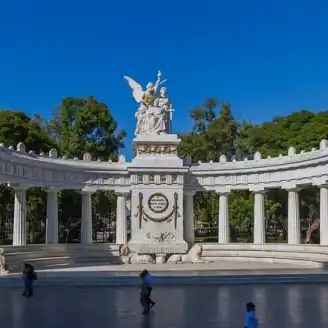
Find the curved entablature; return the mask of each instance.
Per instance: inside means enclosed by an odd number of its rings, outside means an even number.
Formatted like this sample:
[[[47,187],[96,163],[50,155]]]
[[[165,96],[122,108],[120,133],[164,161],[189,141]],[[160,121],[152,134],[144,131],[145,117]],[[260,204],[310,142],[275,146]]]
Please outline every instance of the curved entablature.
[[[55,149],[50,150],[48,157],[43,154],[38,155],[31,151],[29,153],[25,152],[25,146],[21,143],[19,143],[16,150],[12,147],[7,148],[0,144],[0,182],[29,187],[51,187],[67,189],[83,189],[89,187],[94,187],[97,189],[103,189],[110,190],[119,187],[128,187],[130,184],[130,179],[127,170],[127,164],[123,155],[120,155],[118,162],[111,162],[91,161],[91,155],[85,154],[83,160],[61,158],[57,158],[57,153]]]
[[[308,185],[320,185],[328,183],[328,143],[323,139],[320,143],[320,149],[296,154],[294,147],[289,148],[287,156],[262,159],[260,153],[255,153],[253,160],[227,162],[226,156],[222,155],[218,164],[213,162],[193,164],[184,166],[192,174],[187,174],[182,181],[187,189],[200,190],[214,190],[219,191],[243,189],[257,190],[267,188],[286,188],[300,187]],[[92,161],[90,154],[84,154],[83,160],[75,159],[58,158],[56,149],[52,149],[48,156],[31,152],[26,152],[24,144],[19,143],[16,150],[12,147],[6,148],[0,144],[0,181],[4,183],[17,184],[29,187],[51,187],[67,189],[79,189],[92,188],[102,190],[108,190],[125,187],[130,188],[132,184],[145,182],[136,178],[129,169],[130,163],[126,163],[124,155],[120,155],[117,162]],[[141,168],[151,177],[153,171],[159,171],[160,167],[152,168]],[[154,183],[162,183],[161,178],[155,178]],[[149,178],[148,183],[152,183]],[[168,169],[163,167],[162,170]]]
[[[210,190],[228,190],[233,189],[238,190],[243,189],[258,190],[264,188],[286,188],[299,187],[307,185],[320,185],[325,184],[328,179],[328,145],[327,140],[320,141],[320,150],[313,149],[309,152],[296,153],[293,147],[289,148],[287,156],[281,156],[273,158],[262,159],[260,153],[255,153],[254,160],[235,161],[227,162],[226,157],[222,155],[219,163],[204,163],[192,164],[190,170],[191,174],[187,180],[188,184],[199,190],[203,189]]]

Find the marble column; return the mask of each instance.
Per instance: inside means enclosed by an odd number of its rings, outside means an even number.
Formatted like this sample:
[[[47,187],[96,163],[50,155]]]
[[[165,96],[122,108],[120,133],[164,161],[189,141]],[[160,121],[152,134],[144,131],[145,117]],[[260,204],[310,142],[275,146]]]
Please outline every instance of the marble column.
[[[300,238],[301,234],[300,233],[300,222],[299,201],[299,190],[301,189],[295,188],[291,189],[287,189],[288,193],[288,244],[300,244],[301,240]]]
[[[229,193],[227,192],[223,192],[225,193],[219,193],[219,209],[218,236],[218,242],[224,244],[225,244],[229,243],[230,237],[229,220],[228,203],[228,199]]]
[[[15,194],[14,209],[14,214],[13,237],[13,246],[21,246],[26,245],[26,188],[24,187],[14,187]]]
[[[47,207],[46,228],[46,244],[58,244],[58,192],[57,190],[49,189],[51,190],[47,190]]]
[[[184,194],[184,206],[183,213],[184,219],[183,217],[184,226],[183,230],[184,234],[184,239],[189,245],[193,245],[195,240],[194,225],[194,199],[195,191],[185,191]]]
[[[116,244],[118,244],[123,245],[127,243],[127,219],[126,202],[129,192],[116,192],[117,198],[116,220]]]
[[[91,197],[93,192],[82,192],[82,208],[81,229],[81,243],[84,244],[92,244],[93,239],[92,236],[92,204]]]
[[[265,192],[264,190],[260,190],[258,191],[254,191],[254,230],[253,243],[256,244],[265,244],[265,215],[264,196]]]
[[[325,186],[319,186],[320,188],[320,244],[323,245],[328,245],[328,185],[323,185]]]

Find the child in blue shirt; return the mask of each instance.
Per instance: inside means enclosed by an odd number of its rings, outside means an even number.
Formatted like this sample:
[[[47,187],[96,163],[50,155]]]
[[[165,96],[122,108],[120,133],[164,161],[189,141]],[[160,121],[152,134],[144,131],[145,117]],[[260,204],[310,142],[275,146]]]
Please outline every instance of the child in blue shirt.
[[[253,302],[248,302],[246,305],[246,310],[244,322],[244,327],[247,328],[258,328],[258,320],[256,316],[255,309],[255,304],[251,303]]]

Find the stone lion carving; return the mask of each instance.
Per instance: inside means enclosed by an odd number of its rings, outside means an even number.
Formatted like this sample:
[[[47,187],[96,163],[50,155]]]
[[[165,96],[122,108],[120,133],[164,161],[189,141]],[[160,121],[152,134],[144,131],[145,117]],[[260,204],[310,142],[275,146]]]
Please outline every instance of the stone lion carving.
[[[119,249],[119,255],[121,256],[125,256],[129,255],[130,251],[128,245],[126,244],[122,245],[121,245]]]
[[[130,263],[130,250],[127,244],[123,244],[125,245],[121,245],[119,249],[119,255],[123,263],[128,264]]]
[[[141,255],[134,253],[130,255],[129,262],[131,264],[151,264],[156,263],[151,255],[147,255],[145,254]]]
[[[174,254],[172,255],[168,258],[167,263],[174,264],[178,264],[182,263],[182,256],[179,254]]]
[[[150,264],[154,263],[154,259],[149,255],[140,255],[135,253],[131,253],[128,245],[126,244],[125,244],[121,246],[119,250],[119,254],[121,259],[124,264]]]
[[[174,264],[183,263],[210,263],[210,261],[206,261],[201,259],[203,249],[202,245],[196,244],[195,244],[189,251],[188,253],[184,255],[174,254],[170,256],[167,262],[168,263],[176,263]]]
[[[3,255],[4,251],[4,249],[0,249],[0,274],[7,274],[8,272],[8,267],[7,265],[5,256]]]

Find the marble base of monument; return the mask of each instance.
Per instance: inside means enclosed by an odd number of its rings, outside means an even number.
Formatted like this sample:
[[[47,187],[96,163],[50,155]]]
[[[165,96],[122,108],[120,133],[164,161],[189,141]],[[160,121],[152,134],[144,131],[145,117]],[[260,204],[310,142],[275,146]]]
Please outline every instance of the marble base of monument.
[[[130,252],[142,255],[156,255],[156,262],[163,263],[168,255],[175,254],[185,254],[188,250],[188,246],[183,237],[184,217],[183,209],[184,185],[184,174],[187,173],[188,168],[184,166],[183,161],[177,154],[180,141],[176,135],[167,135],[150,134],[146,135],[139,135],[133,141],[133,147],[135,156],[128,168],[131,175],[131,239],[128,245]]]

